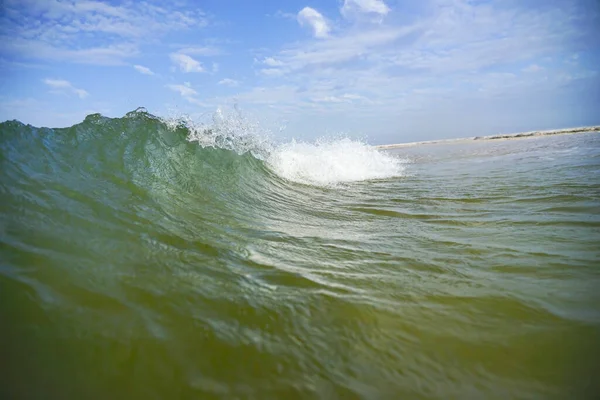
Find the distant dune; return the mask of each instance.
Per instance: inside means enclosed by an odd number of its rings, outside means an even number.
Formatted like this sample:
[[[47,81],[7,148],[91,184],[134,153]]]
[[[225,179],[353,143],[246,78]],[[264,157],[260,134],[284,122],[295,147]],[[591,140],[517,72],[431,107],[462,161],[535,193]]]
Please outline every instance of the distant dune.
[[[447,139],[427,141],[404,143],[397,144],[379,145],[374,147],[380,149],[389,149],[426,144],[446,144],[476,141],[490,140],[509,139],[517,139],[530,137],[556,135],[580,133],[596,131],[600,131],[600,126],[590,126],[588,127],[581,127],[541,131],[534,131],[519,133],[494,135],[488,136],[481,136],[452,139]]]

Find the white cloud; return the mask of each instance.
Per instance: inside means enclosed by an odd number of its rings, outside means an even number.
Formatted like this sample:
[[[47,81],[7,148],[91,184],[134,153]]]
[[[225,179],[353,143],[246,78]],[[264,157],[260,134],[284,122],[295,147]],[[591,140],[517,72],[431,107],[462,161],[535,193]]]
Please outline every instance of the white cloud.
[[[81,63],[109,65],[124,64],[124,59],[137,55],[141,45],[152,41],[169,32],[202,28],[208,25],[210,19],[198,8],[188,8],[180,2],[166,7],[144,2],[125,2],[115,5],[95,0],[85,0],[76,2],[52,0],[4,0],[0,14],[0,51],[11,56],[67,61]]]
[[[256,87],[246,92],[237,94],[235,97],[238,102],[256,105],[283,104],[289,104],[297,102],[299,98],[296,88],[288,85],[283,85],[271,88],[263,87]]]
[[[218,82],[219,85],[223,85],[233,87],[235,87],[239,85],[239,82],[233,79],[227,78],[225,78]]]
[[[382,28],[373,30],[352,32],[343,36],[333,37],[328,40],[298,45],[282,50],[276,58],[279,68],[270,68],[261,70],[262,74],[276,76],[313,67],[339,66],[355,59],[374,57],[378,57],[397,40],[415,31],[417,27],[409,26],[398,28]]]
[[[70,92],[75,94],[82,99],[88,97],[89,93],[83,89],[77,88],[73,86],[70,82],[66,80],[56,79],[44,79],[43,82],[47,85],[54,89],[58,92],[62,93],[66,92]]]
[[[272,16],[279,18],[289,19],[293,20],[296,19],[296,14],[285,12],[281,10],[279,10]]]
[[[53,45],[39,40],[18,38],[12,37],[3,41],[1,32],[0,34],[0,52],[7,53],[27,58],[33,58],[49,60],[57,60],[63,62],[70,62],[86,64],[103,65],[121,65],[125,64],[124,60],[139,55],[139,50],[136,44],[128,43],[124,43],[102,46],[92,46],[84,48],[73,48],[57,47]]]
[[[199,47],[191,46],[179,48],[178,52],[181,53],[207,57],[220,55],[225,54],[223,50],[217,47],[211,46],[203,46]]]
[[[314,36],[318,38],[324,38],[328,36],[330,31],[330,27],[323,15],[314,9],[309,7],[306,7],[297,14],[297,19],[298,23],[302,26],[308,25],[312,28]]]
[[[269,76],[281,76],[285,74],[285,71],[281,69],[273,68],[268,68],[264,69],[261,69],[260,72],[261,74]]]
[[[198,92],[192,88],[190,82],[186,82],[183,84],[170,84],[166,85],[167,88],[173,91],[178,93],[188,102],[195,105],[202,107],[206,107],[210,108],[214,106],[214,104],[207,103],[197,98]]]
[[[166,85],[166,87],[174,91],[179,93],[182,97],[186,98],[190,98],[198,94],[197,93],[194,89],[192,89],[190,84],[188,83],[187,83],[182,85],[180,84],[172,84]]]
[[[369,100],[365,97],[357,94],[349,93],[351,94],[344,94],[342,97],[342,98],[353,101],[354,100]]]
[[[536,64],[532,64],[522,70],[524,72],[538,72],[544,69],[544,68]]]
[[[361,13],[372,14],[380,16],[385,16],[390,12],[390,8],[385,4],[383,0],[344,0],[344,3],[340,11],[344,17],[349,18]]]
[[[315,97],[311,98],[311,101],[319,103],[350,103],[354,101],[369,101],[366,97],[356,94],[344,94],[340,96],[329,96]]]
[[[205,71],[200,62],[185,54],[181,53],[173,53],[169,55],[172,61],[172,62],[178,66],[180,70],[186,73],[195,72],[203,72]]]
[[[269,52],[262,49],[255,62],[258,66],[262,87],[239,94],[239,99],[254,104],[276,105],[301,113],[325,113],[350,116],[347,120],[363,117],[375,119],[384,117],[391,120],[403,112],[426,115],[426,110],[444,110],[466,104],[474,104],[538,90],[560,83],[559,72],[546,67],[543,74],[519,74],[525,65],[527,72],[537,70],[545,58],[564,59],[586,47],[585,34],[580,28],[581,9],[574,6],[558,6],[551,4],[535,7],[518,5],[509,7],[501,2],[475,2],[463,0],[431,0],[415,14],[406,15],[401,24],[392,19],[391,11],[384,2],[346,2],[346,12],[362,13],[365,18],[389,15],[385,24],[343,24],[324,40],[292,42],[275,51]]]
[[[272,57],[268,57],[264,59],[263,63],[268,66],[273,67],[279,67],[284,65],[282,61],[275,59]]]
[[[139,72],[146,75],[155,75],[155,73],[149,68],[144,66],[138,65],[133,65],[133,68]]]
[[[212,65],[212,71],[213,73],[217,73],[219,71],[220,67],[221,66],[217,63],[215,61]]]
[[[344,102],[344,99],[334,96],[325,96],[323,97],[317,97],[312,99],[313,102],[324,103],[339,103]]]
[[[418,79],[433,80],[449,74],[471,74],[484,68],[509,65],[535,59],[568,49],[578,35],[572,10],[550,7],[541,10],[521,9],[517,11],[487,3],[475,3],[458,0],[434,0],[447,5],[431,9],[430,14],[400,26],[385,26],[375,25],[361,26],[361,30],[350,28],[324,41],[294,44],[285,47],[278,53],[264,59],[263,64],[273,64],[271,60],[277,60],[276,68],[262,69],[261,74],[275,76],[294,73],[296,78],[303,81],[325,77],[344,85],[362,77],[374,80],[370,75],[382,76],[382,83],[397,76],[407,76],[414,80]],[[385,9],[368,2],[371,8],[381,11]]]

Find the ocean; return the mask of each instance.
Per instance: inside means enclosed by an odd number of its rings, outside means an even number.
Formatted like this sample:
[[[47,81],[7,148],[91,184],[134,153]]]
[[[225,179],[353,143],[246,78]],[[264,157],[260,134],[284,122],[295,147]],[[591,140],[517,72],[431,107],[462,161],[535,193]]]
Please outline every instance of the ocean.
[[[600,394],[600,139],[598,132],[507,140],[489,140],[413,146],[384,151],[344,137],[277,143],[244,118],[217,113],[211,123],[197,124],[181,119],[160,119],[141,109],[116,119],[94,114],[69,129],[36,128],[13,120],[0,124],[0,397],[10,399],[591,399]]]

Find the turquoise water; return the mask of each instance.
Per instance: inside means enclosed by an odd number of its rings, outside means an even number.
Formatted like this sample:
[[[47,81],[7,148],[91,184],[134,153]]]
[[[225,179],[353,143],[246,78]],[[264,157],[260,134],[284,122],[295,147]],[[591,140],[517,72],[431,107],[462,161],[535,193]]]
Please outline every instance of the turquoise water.
[[[141,111],[114,120],[94,114],[74,127],[62,129],[33,128],[13,121],[0,124],[0,322],[0,356],[3,368],[0,392],[3,398],[182,398],[465,399],[537,399],[592,398],[600,392],[596,378],[600,363],[600,136],[597,132],[537,138],[407,147],[383,152],[346,138],[313,143],[274,144],[243,121],[225,117],[207,128],[161,120]]]

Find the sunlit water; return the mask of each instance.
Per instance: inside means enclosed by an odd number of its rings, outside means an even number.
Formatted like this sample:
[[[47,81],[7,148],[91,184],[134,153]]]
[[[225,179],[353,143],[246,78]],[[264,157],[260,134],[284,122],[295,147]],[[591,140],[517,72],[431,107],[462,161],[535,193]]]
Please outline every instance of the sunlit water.
[[[600,135],[596,133],[445,145],[424,145],[383,152],[351,140],[275,145],[233,123],[216,123],[211,134],[180,124],[166,123],[140,111],[116,120],[93,115],[71,129],[37,129],[14,122],[0,124],[0,353],[2,398],[163,399],[268,399],[272,398],[343,399],[534,399],[593,398],[598,394],[600,319]]]

